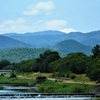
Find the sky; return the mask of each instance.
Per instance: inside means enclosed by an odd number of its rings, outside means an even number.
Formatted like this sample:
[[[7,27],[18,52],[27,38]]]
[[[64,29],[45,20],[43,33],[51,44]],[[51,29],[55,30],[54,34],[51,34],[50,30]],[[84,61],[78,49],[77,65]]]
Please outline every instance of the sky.
[[[85,33],[88,32],[93,31],[100,30],[100,0],[0,0],[0,34],[9,33],[18,33],[35,32],[49,30],[56,30],[68,33],[70,32],[74,32],[76,31]]]

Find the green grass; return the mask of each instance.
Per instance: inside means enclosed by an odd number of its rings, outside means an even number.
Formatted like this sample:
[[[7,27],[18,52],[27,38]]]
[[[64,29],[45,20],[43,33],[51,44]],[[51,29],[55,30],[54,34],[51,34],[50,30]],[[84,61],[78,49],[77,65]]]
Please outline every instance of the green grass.
[[[29,79],[16,78],[12,78],[3,76],[0,76],[0,84],[10,84],[17,85],[28,86],[34,83],[35,80]]]
[[[46,82],[45,82],[41,84],[38,85],[38,88],[40,92],[49,93],[88,93],[92,91],[92,86],[90,85],[74,84],[65,83],[61,82],[57,81],[58,82],[52,81],[48,81]]]
[[[91,82],[88,77],[85,76],[85,74],[81,75],[76,75],[75,79],[71,80],[73,79],[69,80],[63,80],[60,78],[56,80],[57,79],[51,78],[50,79],[51,73],[16,73],[16,76],[18,77],[14,78],[10,78],[10,74],[1,75],[0,78],[0,84],[11,84],[15,85],[28,86],[32,85],[35,81],[37,76],[42,75],[42,76],[46,76],[49,80],[41,84],[39,84],[37,85],[39,92],[50,93],[86,93],[93,92],[92,87],[95,84]],[[84,81],[87,81],[85,84]]]

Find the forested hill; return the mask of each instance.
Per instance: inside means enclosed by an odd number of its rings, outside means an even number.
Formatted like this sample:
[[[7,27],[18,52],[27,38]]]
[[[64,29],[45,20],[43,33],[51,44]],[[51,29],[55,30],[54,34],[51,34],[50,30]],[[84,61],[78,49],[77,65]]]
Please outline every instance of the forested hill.
[[[52,47],[53,49],[58,50],[64,52],[68,54],[69,53],[78,52],[82,52],[88,55],[92,54],[91,53],[92,48],[89,46],[84,45],[80,43],[75,40],[71,39],[67,40],[65,40],[57,44]]]
[[[0,61],[4,59],[9,61],[12,62],[17,63],[15,62],[20,62],[24,60],[35,59],[39,57],[39,55],[43,53],[47,50],[49,49],[47,48],[17,48],[13,49],[7,50],[0,52]],[[58,52],[61,57],[67,56],[66,55],[66,53],[59,51]],[[54,51],[53,49],[52,51]]]
[[[18,48],[14,49],[11,49],[6,51],[0,52],[0,60],[4,59],[9,61],[12,62],[19,62],[23,60],[34,59],[34,58],[38,58],[40,54],[47,50],[45,47],[45,49],[43,48]]]
[[[0,35],[0,49],[8,49],[12,48],[25,47],[33,47],[33,46],[27,43],[22,42],[8,37]]]

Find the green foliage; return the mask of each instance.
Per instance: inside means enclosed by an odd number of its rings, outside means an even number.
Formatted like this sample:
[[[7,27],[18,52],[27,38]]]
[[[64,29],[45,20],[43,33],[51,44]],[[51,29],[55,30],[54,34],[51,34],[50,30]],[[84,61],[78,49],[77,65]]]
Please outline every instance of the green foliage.
[[[6,60],[2,60],[1,62],[0,60],[0,69],[3,69],[11,64],[10,62]]]
[[[27,60],[37,58],[39,57],[40,53],[42,53],[48,49],[45,48],[14,48],[16,49],[12,49],[0,52],[0,60],[5,59],[11,62],[16,63],[20,62],[24,60]]]
[[[100,59],[100,45],[98,45],[94,46],[94,48],[92,50],[92,54],[93,52],[92,58],[94,58],[99,57]]]
[[[73,79],[77,78],[76,77],[76,76],[73,72],[71,75],[70,73],[70,78]]]
[[[92,87],[88,85],[74,84],[70,84],[59,82],[49,81],[47,81],[39,85],[38,86],[39,92],[50,93],[89,93],[92,89],[91,90]]]
[[[92,80],[99,82],[100,82],[100,59],[96,58],[98,59],[91,60],[91,61],[87,63],[86,75]]]
[[[36,60],[35,59],[31,60],[23,61],[15,65],[14,69],[17,71],[22,72],[32,72],[33,70],[33,65]]]
[[[13,71],[10,76],[10,78],[16,78],[17,77],[15,73]]]
[[[50,72],[49,64],[54,61],[60,58],[59,54],[57,53],[59,52],[47,50],[42,54],[40,54],[40,56],[33,65],[33,71],[47,72]]]
[[[100,98],[95,98],[97,99],[93,99],[96,100],[100,100]]]
[[[85,73],[86,68],[86,64],[89,60],[90,58],[84,54],[79,52],[75,53],[72,53],[67,55],[67,57],[56,60],[56,61],[49,64],[50,68],[52,72],[65,72],[63,73],[70,71],[74,73],[79,74]]]
[[[24,86],[28,86],[34,83],[35,80],[31,79],[25,79],[16,77],[18,78],[11,78],[3,76],[1,76],[0,79],[0,84],[10,84]]]
[[[39,57],[35,59],[28,60],[24,60],[19,63],[13,63],[11,64],[8,60],[4,60],[0,61],[0,69],[11,69],[16,71],[25,72],[51,72],[53,77],[64,77],[68,78],[71,77],[73,79],[77,76],[73,75],[72,74],[72,73],[79,74],[86,74],[92,80],[98,82],[100,82],[100,46],[98,45],[96,45],[92,50],[93,55],[92,56],[88,56],[81,52],[71,53],[66,56],[67,57],[61,58],[60,57],[57,51],[54,51],[46,50],[44,53],[44,49],[31,49],[33,48],[28,49],[22,48],[18,49],[20,50],[20,55],[16,55],[18,54],[13,52],[17,50],[13,48],[12,53],[14,53],[12,56],[12,59],[13,57],[15,55],[20,56],[23,51],[25,55],[21,58],[23,58],[28,55],[27,50],[31,55],[35,55],[35,53],[37,53]],[[39,50],[40,50],[40,52],[43,52],[39,55]],[[7,53],[7,56],[10,56],[12,55],[9,55]],[[17,59],[16,57],[15,59]]]
[[[72,93],[89,93],[91,87],[86,85],[75,85],[72,87],[71,88]]]

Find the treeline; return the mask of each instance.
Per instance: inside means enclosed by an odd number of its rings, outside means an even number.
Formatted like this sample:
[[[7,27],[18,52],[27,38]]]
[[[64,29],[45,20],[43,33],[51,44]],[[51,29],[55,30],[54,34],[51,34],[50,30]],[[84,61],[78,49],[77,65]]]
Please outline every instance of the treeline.
[[[21,72],[38,72],[53,73],[54,76],[67,77],[68,77],[70,73],[81,74],[86,74],[90,79],[95,81],[100,82],[100,45],[96,45],[92,50],[92,55],[90,56],[88,56],[81,52],[71,53],[67,55],[65,56],[67,57],[62,58],[60,57],[58,52],[57,51],[53,51],[47,50],[42,54],[41,53],[37,59],[35,59],[23,61],[19,63],[8,64],[6,67],[2,67],[3,65],[2,66],[3,61],[0,62],[0,69],[10,69]]]

